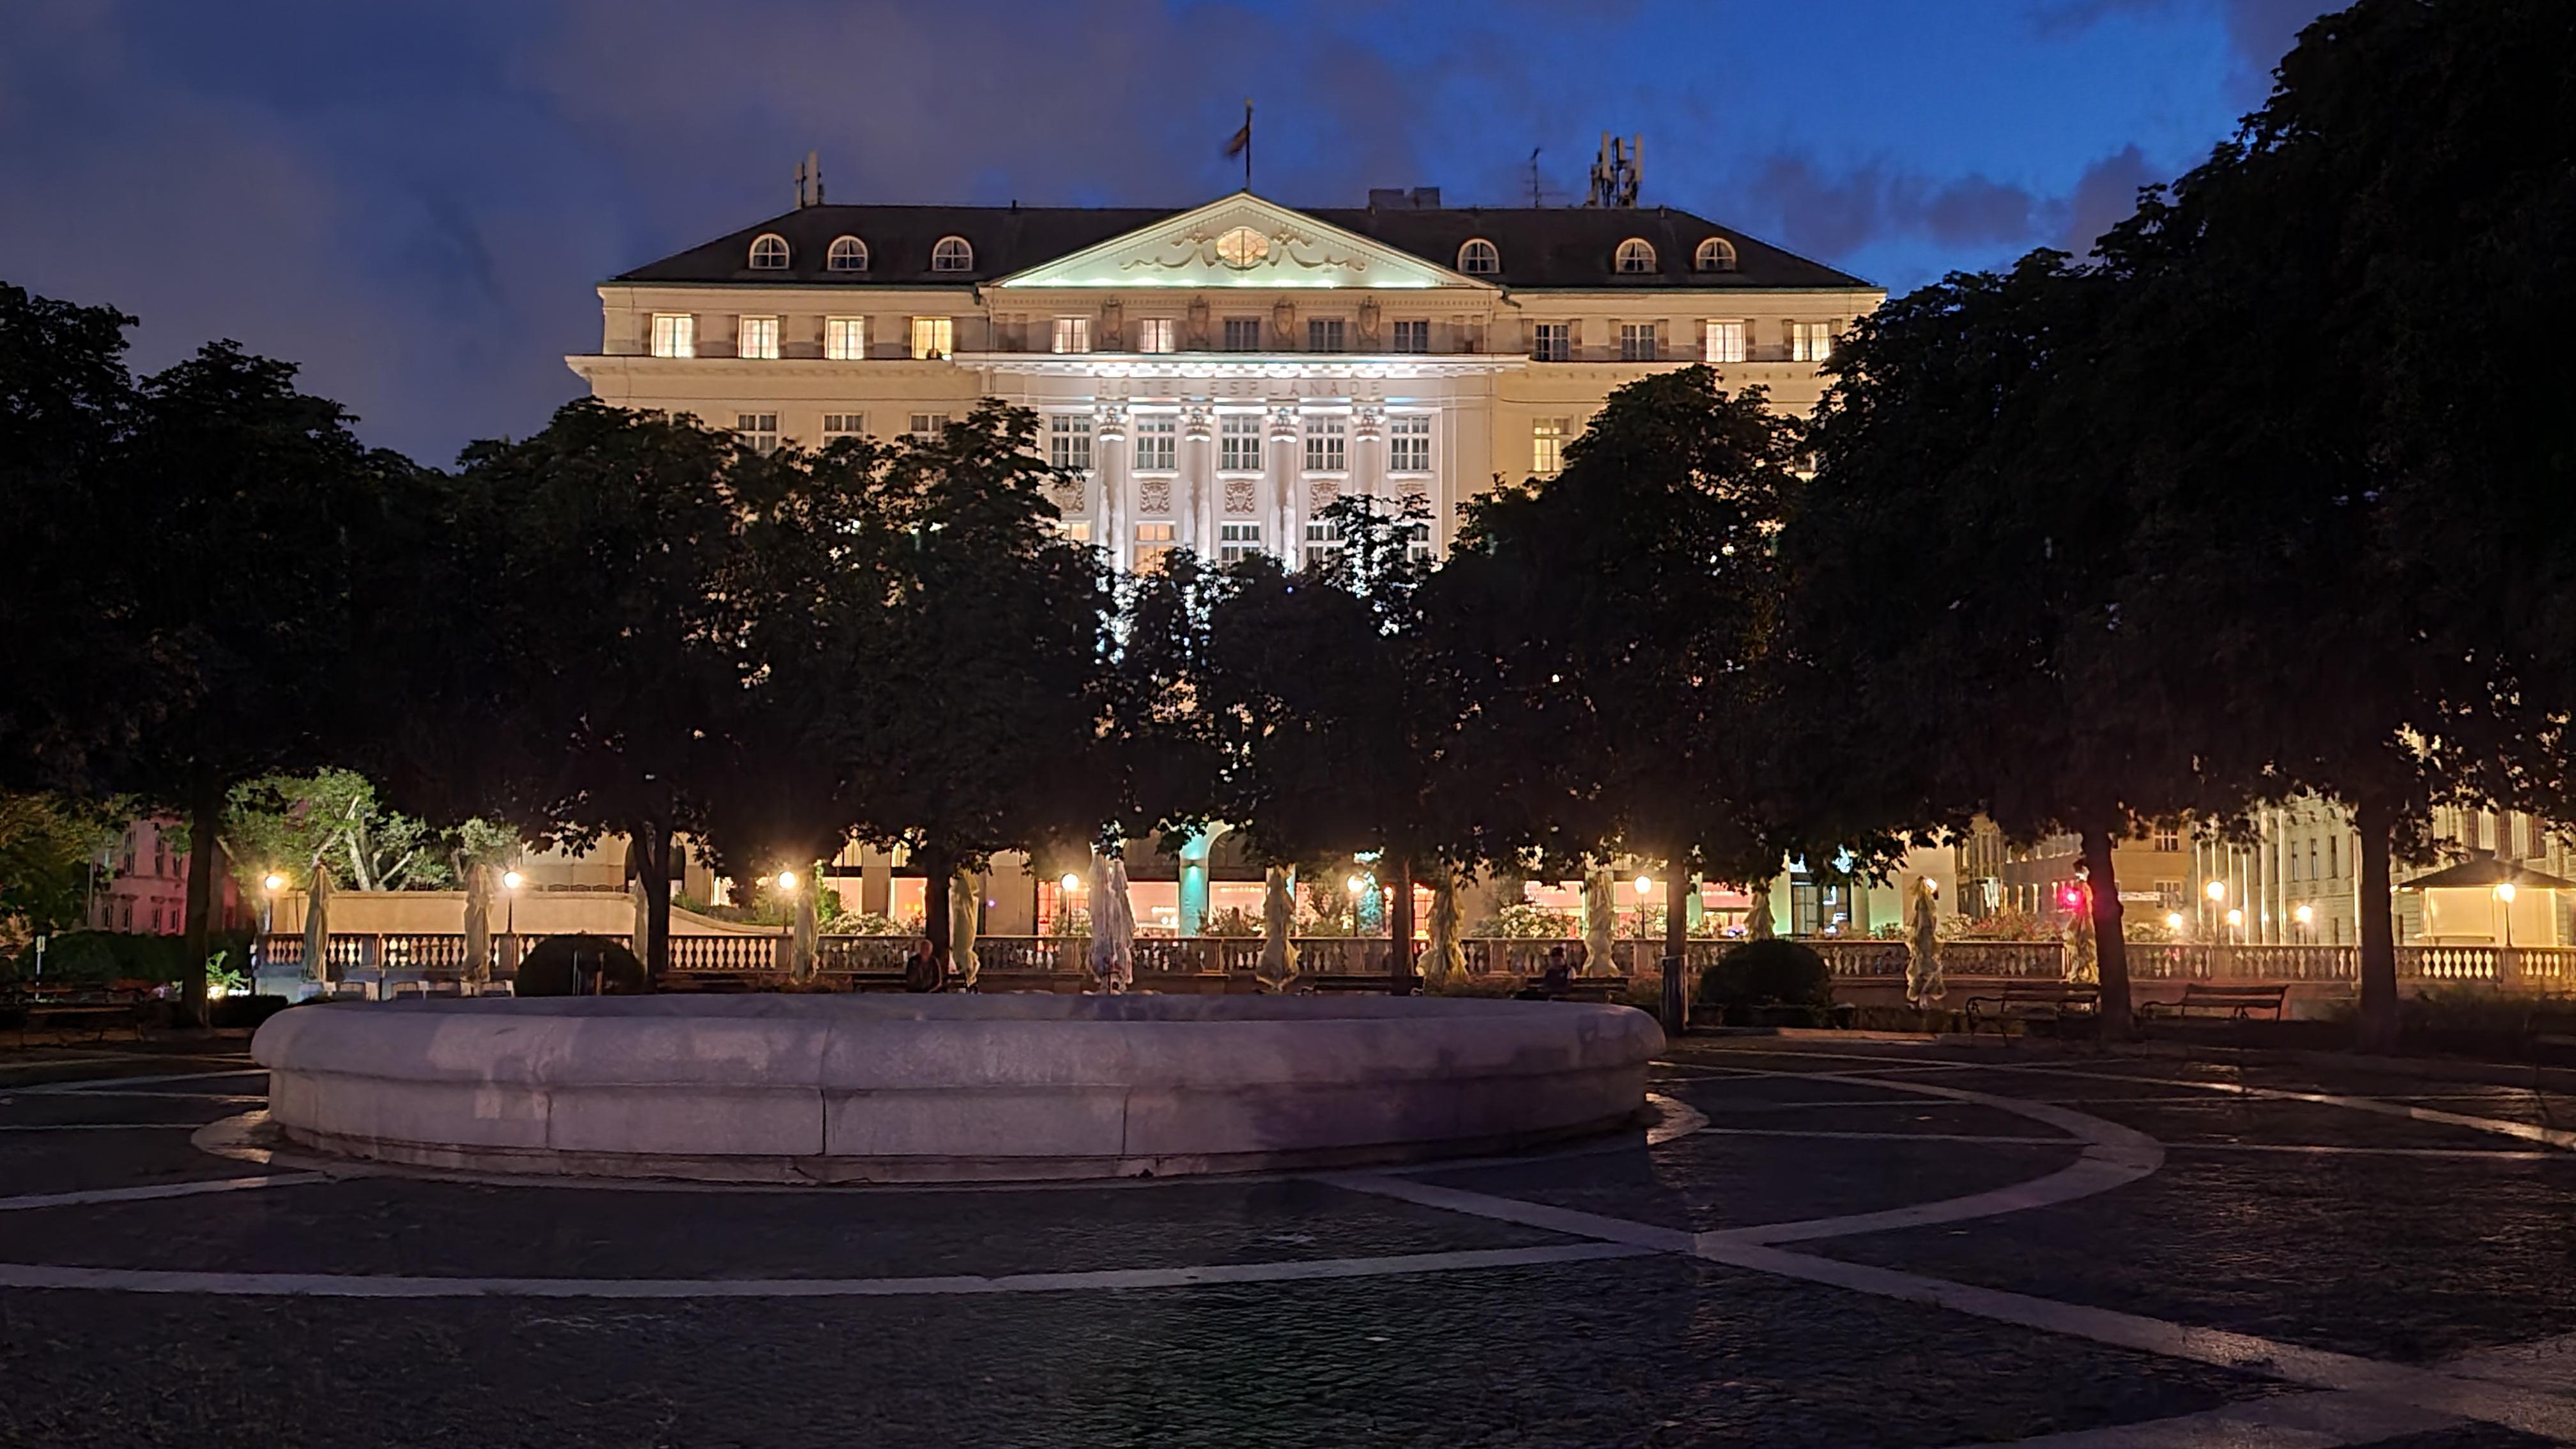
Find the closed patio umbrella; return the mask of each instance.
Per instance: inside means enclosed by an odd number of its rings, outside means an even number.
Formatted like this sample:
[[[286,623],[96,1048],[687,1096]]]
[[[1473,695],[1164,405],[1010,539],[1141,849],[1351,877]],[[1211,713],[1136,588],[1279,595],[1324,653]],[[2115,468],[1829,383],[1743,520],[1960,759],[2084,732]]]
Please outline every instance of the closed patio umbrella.
[[[1265,890],[1263,907],[1264,935],[1256,976],[1264,988],[1274,993],[1283,991],[1297,973],[1297,952],[1292,939],[1294,924],[1294,867],[1274,865],[1265,871]]]
[[[460,977],[462,981],[479,984],[488,979],[491,956],[489,909],[491,902],[491,867],[475,863],[466,867],[463,912],[464,957]]]
[[[327,915],[330,880],[328,867],[316,863],[308,888],[304,926],[304,955],[308,974],[317,982],[330,982],[333,978],[328,957],[329,937]]]

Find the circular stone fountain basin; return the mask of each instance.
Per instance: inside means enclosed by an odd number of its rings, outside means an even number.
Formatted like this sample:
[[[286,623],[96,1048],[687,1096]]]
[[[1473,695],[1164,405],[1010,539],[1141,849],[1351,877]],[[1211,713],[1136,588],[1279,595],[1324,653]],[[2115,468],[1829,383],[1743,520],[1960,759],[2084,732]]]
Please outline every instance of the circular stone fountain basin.
[[[1650,1016],[1626,1007],[1466,998],[812,994],[439,1000],[302,1006],[270,1018],[253,1039],[253,1057],[271,1071],[270,1115],[291,1141],[328,1152],[429,1167],[542,1174],[772,1182],[992,1180],[1160,1175],[1390,1162],[1509,1149],[1618,1126],[1641,1112],[1647,1062],[1665,1042]]]

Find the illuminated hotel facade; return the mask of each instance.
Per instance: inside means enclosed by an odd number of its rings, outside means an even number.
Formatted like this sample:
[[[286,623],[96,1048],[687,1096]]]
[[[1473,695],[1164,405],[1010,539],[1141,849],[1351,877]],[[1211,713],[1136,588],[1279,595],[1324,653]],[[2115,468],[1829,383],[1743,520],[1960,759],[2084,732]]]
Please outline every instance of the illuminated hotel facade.
[[[1447,207],[1433,188],[1370,192],[1367,207],[1294,210],[1246,190],[1191,209],[806,205],[600,283],[602,346],[566,361],[603,402],[693,415],[763,446],[934,431],[988,396],[1034,410],[1051,459],[1078,476],[1055,497],[1069,531],[1129,570],[1179,547],[1219,561],[1265,551],[1296,567],[1340,542],[1318,513],[1346,494],[1424,502],[1434,521],[1421,546],[1444,551],[1457,525],[1456,505],[1497,478],[1548,474],[1613,389],[1653,373],[1707,361],[1730,388],[1762,386],[1780,409],[1805,415],[1822,394],[1821,363],[1842,331],[1885,298],[1878,287],[1686,211],[1661,206]],[[1051,884],[1023,865],[990,884],[998,933],[1035,926]],[[901,916],[906,891],[875,866],[857,903]],[[1174,902],[1175,928],[1192,930],[1209,905]],[[1155,924],[1154,883],[1138,881],[1139,920]]]

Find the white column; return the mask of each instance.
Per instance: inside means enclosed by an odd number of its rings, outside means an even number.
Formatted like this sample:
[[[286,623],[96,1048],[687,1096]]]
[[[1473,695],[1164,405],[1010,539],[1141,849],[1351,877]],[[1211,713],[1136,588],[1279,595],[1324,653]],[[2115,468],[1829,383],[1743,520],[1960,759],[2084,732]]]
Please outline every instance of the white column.
[[[1285,566],[1292,570],[1303,565],[1303,528],[1306,504],[1299,452],[1301,444],[1295,404],[1273,402],[1266,422],[1268,520],[1273,538],[1272,547]]]
[[[1098,406],[1098,426],[1095,441],[1095,475],[1100,494],[1094,513],[1100,532],[1096,542],[1112,568],[1124,572],[1132,566],[1132,547],[1129,523],[1129,477],[1131,461],[1125,408],[1121,404],[1107,403]]]
[[[1390,504],[1383,407],[1373,404],[1362,404],[1355,407],[1351,416],[1348,443],[1350,454],[1348,460],[1350,492]]]
[[[1213,560],[1217,553],[1215,466],[1215,445],[1211,409],[1203,404],[1188,404],[1184,410],[1178,462],[1177,541],[1204,560]]]

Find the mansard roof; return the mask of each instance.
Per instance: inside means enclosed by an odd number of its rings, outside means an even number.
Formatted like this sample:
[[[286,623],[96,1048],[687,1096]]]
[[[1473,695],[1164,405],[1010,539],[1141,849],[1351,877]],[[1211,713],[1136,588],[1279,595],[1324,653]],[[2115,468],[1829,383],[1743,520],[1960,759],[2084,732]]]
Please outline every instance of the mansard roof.
[[[1117,208],[819,205],[800,208],[619,275],[614,282],[801,284],[922,287],[987,283],[1188,214],[1196,208]],[[1480,237],[1497,247],[1501,272],[1479,279],[1522,290],[1729,289],[1857,289],[1873,284],[1675,207],[1300,208],[1303,215],[1407,253],[1446,270],[1456,268],[1460,246]],[[827,271],[827,248],[840,235],[856,236],[868,246],[869,266],[862,272]],[[1728,272],[1693,272],[1695,250],[1707,237],[1722,237],[1736,249],[1736,267]],[[945,236],[960,236],[974,248],[969,270],[932,272],[931,249]],[[1637,275],[1613,269],[1618,244],[1635,236],[1655,247],[1657,269]],[[786,269],[751,269],[751,244],[764,233],[780,236],[791,248]]]

